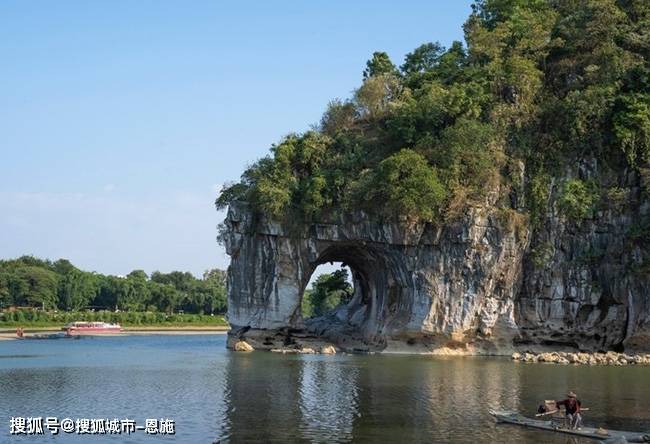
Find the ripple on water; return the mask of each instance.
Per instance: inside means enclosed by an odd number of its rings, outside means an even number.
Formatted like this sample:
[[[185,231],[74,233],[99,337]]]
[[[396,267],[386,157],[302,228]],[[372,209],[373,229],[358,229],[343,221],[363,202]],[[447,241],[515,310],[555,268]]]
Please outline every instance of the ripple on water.
[[[13,355],[0,355],[0,359],[19,359],[38,358],[43,356],[45,355],[37,355],[19,354],[15,354]]]
[[[465,358],[443,359],[415,356],[353,356],[285,355],[269,353],[242,354],[225,351],[225,337],[202,337],[145,336],[69,342],[64,346],[53,341],[48,345],[26,343],[46,341],[6,341],[20,344],[0,344],[0,355],[15,357],[0,362],[0,424],[8,424],[9,416],[38,416],[118,418],[128,417],[142,421],[147,417],[176,419],[178,434],[165,440],[171,442],[271,442],[531,442],[566,443],[564,436],[496,425],[487,413],[490,408],[512,409],[531,414],[540,400],[561,397],[568,388],[575,390],[591,409],[585,416],[586,422],[611,428],[634,430],[650,430],[650,367],[588,367],[525,365],[498,358]],[[134,443],[152,443],[152,438],[140,433],[128,440]],[[82,436],[60,436],[58,442],[85,442]],[[0,442],[8,441],[8,427],[0,427]],[[109,438],[92,442],[119,442]]]

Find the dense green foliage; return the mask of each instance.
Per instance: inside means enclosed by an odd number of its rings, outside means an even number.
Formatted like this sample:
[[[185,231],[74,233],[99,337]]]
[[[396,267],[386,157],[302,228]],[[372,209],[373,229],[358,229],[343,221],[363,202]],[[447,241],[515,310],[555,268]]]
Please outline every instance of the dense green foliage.
[[[347,269],[343,268],[332,273],[321,274],[312,285],[310,289],[306,290],[303,297],[302,306],[302,314],[304,318],[323,315],[334,308],[350,301],[353,294],[353,289],[348,280],[348,273]]]
[[[565,214],[572,219],[579,220],[586,217],[594,209],[598,196],[594,188],[593,184],[574,179],[566,182],[560,199],[560,204]]]
[[[375,52],[370,60],[366,64],[366,68],[363,73],[364,80],[378,75],[393,74],[397,73],[397,69],[390,59],[387,53],[383,52]]]
[[[425,43],[406,56],[399,69],[384,52],[375,52],[363,72],[363,82],[350,100],[332,100],[317,129],[301,134],[291,134],[271,149],[271,155],[260,160],[244,172],[240,183],[225,187],[216,204],[221,208],[236,200],[248,201],[256,211],[277,219],[295,222],[317,220],[335,211],[363,208],[373,215],[387,217],[398,215],[429,221],[452,216],[473,202],[482,202],[491,190],[507,191],[515,180],[507,167],[523,160],[527,174],[528,208],[535,222],[546,210],[552,178],[562,177],[567,168],[580,159],[599,158],[605,166],[619,172],[626,168],[644,173],[650,160],[650,3],[644,0],[478,0],[464,27],[466,44],[455,42],[447,49],[436,43]],[[578,182],[559,184],[568,218],[586,217],[597,196],[579,184],[589,177],[577,177]]]
[[[373,210],[372,203],[377,202],[385,202],[384,210],[391,214],[409,214],[431,220],[438,214],[446,197],[446,190],[438,178],[436,171],[430,168],[423,156],[411,150],[405,149],[381,161],[375,170],[364,175],[358,183],[359,203],[365,207],[367,203],[371,203],[369,210]]]
[[[80,270],[63,258],[53,262],[28,256],[24,256],[17,259],[0,261],[0,309],[11,306],[38,307],[47,310],[55,309],[73,311],[87,308],[130,311],[157,311],[171,313],[182,311],[189,313],[224,313],[226,308],[225,273],[219,270],[206,271],[201,279],[196,279],[191,273],[176,271],[169,273],[154,272],[149,278],[143,270],[135,270],[125,277],[106,275]]]

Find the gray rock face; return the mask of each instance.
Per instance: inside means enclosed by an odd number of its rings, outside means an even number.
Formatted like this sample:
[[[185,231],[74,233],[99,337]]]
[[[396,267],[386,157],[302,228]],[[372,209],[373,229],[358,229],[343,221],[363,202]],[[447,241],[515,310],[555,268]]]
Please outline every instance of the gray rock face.
[[[591,220],[577,226],[562,219],[552,203],[544,225],[531,240],[528,218],[513,210],[500,210],[491,205],[469,208],[461,219],[440,226],[405,221],[377,222],[360,212],[331,218],[328,223],[310,224],[297,233],[289,227],[255,216],[243,202],[230,206],[221,238],[232,261],[228,273],[228,319],[232,326],[231,343],[244,339],[257,350],[292,346],[301,347],[310,340],[324,340],[344,350],[377,351],[510,354],[515,348],[564,346],[583,350],[650,349],[650,276],[634,271],[644,253],[629,242],[628,234],[635,221],[649,213],[648,203],[637,206],[635,211],[601,211]],[[342,261],[352,269],[355,293],[350,303],[325,316],[305,321],[301,315],[301,298],[313,272],[318,265],[332,261]]]
[[[522,344],[568,345],[585,351],[603,351],[612,350],[641,351],[650,350],[650,274],[648,266],[650,239],[639,237],[633,233],[650,222],[650,204],[632,178],[626,182],[626,206],[618,207],[604,203],[592,217],[578,224],[567,222],[558,211],[557,198],[560,186],[554,186],[548,213],[541,227],[537,230],[524,264],[524,284],[517,302],[516,320],[520,330],[519,338]]]
[[[527,244],[527,237],[519,238],[516,232],[501,227],[496,213],[477,208],[470,210],[462,221],[441,227],[428,224],[388,223],[371,222],[363,213],[338,218],[334,223],[310,225],[302,235],[291,234],[287,227],[265,220],[255,221],[245,205],[232,205],[228,212],[224,242],[231,261],[228,277],[228,318],[237,337],[258,338],[254,348],[277,346],[277,331],[292,330],[325,338],[344,348],[383,349],[389,339],[424,342],[436,347],[465,348],[468,344],[488,344],[492,349],[500,345],[497,339],[516,335],[515,298],[520,290],[523,255]],[[332,261],[342,261],[351,267],[356,292],[351,302],[328,316],[305,323],[301,316],[301,298],[312,273],[318,265]]]

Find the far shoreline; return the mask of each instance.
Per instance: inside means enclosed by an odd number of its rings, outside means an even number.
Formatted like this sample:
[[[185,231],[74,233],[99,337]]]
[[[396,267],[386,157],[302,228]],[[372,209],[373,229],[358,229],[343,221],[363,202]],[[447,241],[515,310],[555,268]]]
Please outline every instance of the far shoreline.
[[[123,327],[122,333],[110,335],[93,335],[96,336],[128,336],[145,335],[149,334],[154,335],[186,335],[225,334],[230,331],[230,327],[226,326],[131,326],[129,327]],[[36,334],[52,334],[61,332],[61,328],[47,327],[29,327],[24,329],[25,335]],[[0,341],[5,340],[19,339],[16,335],[16,327],[0,327]]]

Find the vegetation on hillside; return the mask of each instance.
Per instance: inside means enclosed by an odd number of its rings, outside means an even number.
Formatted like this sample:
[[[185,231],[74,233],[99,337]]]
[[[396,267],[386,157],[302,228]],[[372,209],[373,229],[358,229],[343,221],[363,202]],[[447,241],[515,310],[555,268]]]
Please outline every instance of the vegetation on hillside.
[[[179,311],[187,313],[202,314],[224,313],[226,308],[225,273],[220,270],[207,270],[201,279],[195,278],[191,273],[176,271],[169,273],[153,272],[150,277],[143,270],[134,270],[125,277],[106,275],[80,270],[65,259],[55,261],[43,260],[29,256],[24,256],[17,259],[0,261],[0,309],[12,306],[29,307],[37,307],[46,310],[75,311],[85,309],[140,312],[148,311],[172,314]]]
[[[513,166],[524,161],[526,168],[527,209],[534,222],[547,205],[552,179],[567,177],[567,168],[580,159],[599,158],[603,169],[636,171],[647,186],[650,156],[650,4],[645,0],[478,0],[464,26],[466,43],[454,42],[448,49],[437,43],[425,43],[408,54],[399,67],[384,52],[375,52],[363,72],[362,83],[351,99],[331,101],[318,127],[303,134],[291,134],[272,147],[271,153],[244,171],[240,182],[225,187],[215,203],[220,209],[237,200],[248,202],[255,211],[275,219],[296,222],[319,220],[330,212],[362,208],[374,216],[389,217],[400,215],[429,222],[452,216],[470,203],[484,201],[487,193],[498,188],[501,196],[520,181]],[[571,219],[585,218],[611,189],[577,176],[560,185],[563,211]],[[499,205],[510,206],[506,198]]]

